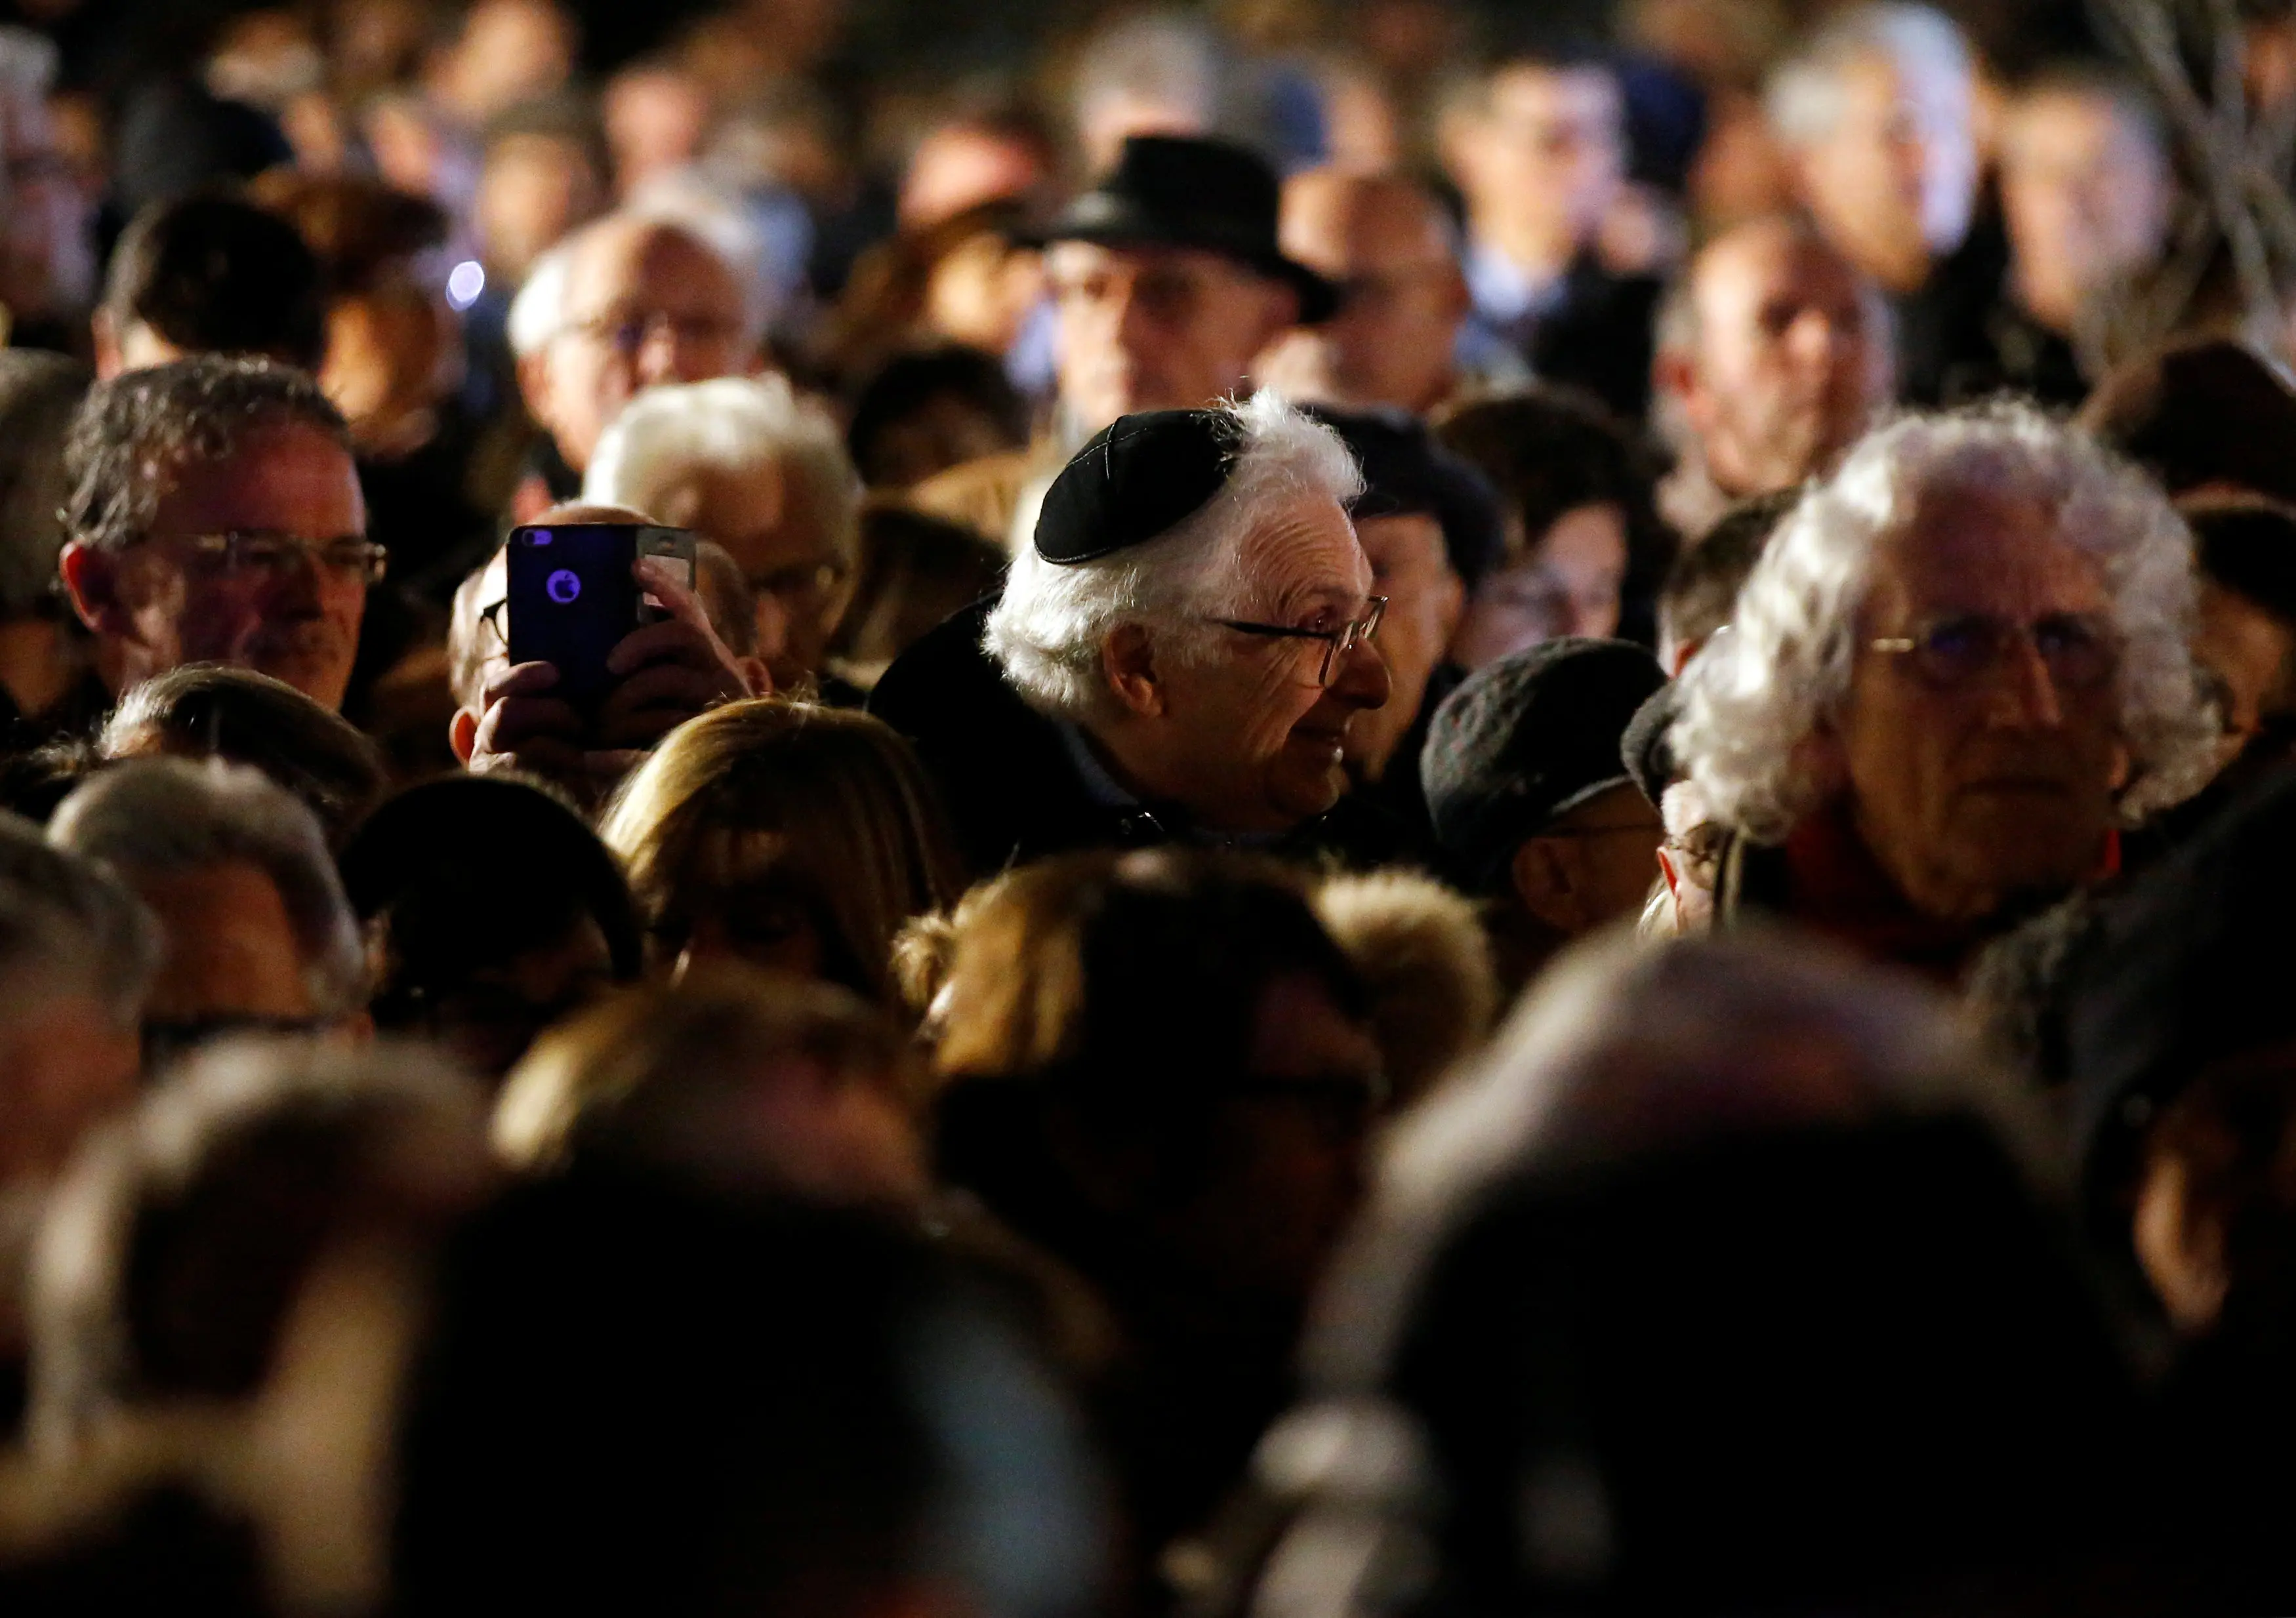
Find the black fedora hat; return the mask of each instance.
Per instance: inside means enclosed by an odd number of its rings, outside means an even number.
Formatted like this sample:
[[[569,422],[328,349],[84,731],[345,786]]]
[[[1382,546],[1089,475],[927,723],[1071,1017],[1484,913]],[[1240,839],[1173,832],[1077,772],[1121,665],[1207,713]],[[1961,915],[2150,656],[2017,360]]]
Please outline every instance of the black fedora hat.
[[[1143,135],[1126,139],[1115,168],[1075,200],[1035,239],[1041,244],[1073,240],[1111,246],[1169,246],[1218,252],[1293,287],[1300,296],[1301,323],[1311,324],[1328,317],[1337,308],[1337,290],[1328,280],[1283,253],[1278,245],[1279,180],[1272,168],[1252,151],[1229,142],[1199,137]]]

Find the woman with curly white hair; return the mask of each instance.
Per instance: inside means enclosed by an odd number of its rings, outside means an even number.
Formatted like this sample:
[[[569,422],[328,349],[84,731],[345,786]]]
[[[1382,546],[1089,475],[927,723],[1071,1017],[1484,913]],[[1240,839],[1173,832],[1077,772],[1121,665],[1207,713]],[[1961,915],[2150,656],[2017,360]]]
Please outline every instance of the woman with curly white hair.
[[[2196,791],[2214,765],[2215,738],[2187,650],[2194,590],[2190,535],[2161,492],[2085,434],[2021,404],[1902,418],[1868,436],[1786,519],[1740,595],[1733,621],[1685,670],[1672,744],[1692,792],[1725,839],[1712,876],[1718,924],[1755,910],[1785,914],[1880,956],[1949,976],[1992,934],[2117,866],[2118,831]]]

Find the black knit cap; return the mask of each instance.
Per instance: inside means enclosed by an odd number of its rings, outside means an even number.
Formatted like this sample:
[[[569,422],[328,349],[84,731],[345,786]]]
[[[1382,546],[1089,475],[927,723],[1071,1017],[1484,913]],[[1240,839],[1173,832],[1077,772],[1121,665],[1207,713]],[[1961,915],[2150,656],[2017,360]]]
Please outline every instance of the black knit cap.
[[[1441,444],[1421,420],[1398,411],[1348,411],[1323,405],[1307,405],[1303,413],[1334,429],[1358,463],[1366,486],[1352,510],[1357,518],[1411,514],[1431,515],[1441,527],[1447,560],[1471,592],[1498,561],[1504,549],[1504,519],[1499,495],[1478,469]]]
[[[1231,416],[1219,411],[1190,408],[1123,415],[1088,441],[1062,470],[1045,496],[1034,533],[1034,549],[1044,560],[1063,567],[1095,560],[1157,538],[1203,508],[1226,486],[1240,442],[1240,429]]]
[[[1632,780],[1621,759],[1621,739],[1637,710],[1667,680],[1649,650],[1621,641],[1565,638],[1545,641],[1480,668],[1444,701],[1434,716],[1422,757],[1422,778],[1437,841],[1455,878],[1479,889],[1488,886],[1520,844],[1601,791]]]

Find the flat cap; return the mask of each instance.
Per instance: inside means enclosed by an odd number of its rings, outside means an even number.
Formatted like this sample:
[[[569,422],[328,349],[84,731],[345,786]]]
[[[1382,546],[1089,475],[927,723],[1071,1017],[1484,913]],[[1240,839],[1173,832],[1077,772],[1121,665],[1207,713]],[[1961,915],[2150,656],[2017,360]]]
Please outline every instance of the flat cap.
[[[1046,561],[1064,567],[1095,560],[1159,537],[1201,509],[1226,486],[1240,442],[1240,431],[1230,415],[1207,408],[1138,413],[1120,417],[1088,441],[1062,470],[1045,496],[1034,533],[1035,551]]]
[[[1423,781],[1436,838],[1454,878],[1479,889],[1488,886],[1520,843],[1604,789],[1632,780],[1621,757],[1621,740],[1636,712],[1667,680],[1649,650],[1624,641],[1563,638],[1540,643],[1480,668],[1445,700],[1434,716],[1422,757]]]

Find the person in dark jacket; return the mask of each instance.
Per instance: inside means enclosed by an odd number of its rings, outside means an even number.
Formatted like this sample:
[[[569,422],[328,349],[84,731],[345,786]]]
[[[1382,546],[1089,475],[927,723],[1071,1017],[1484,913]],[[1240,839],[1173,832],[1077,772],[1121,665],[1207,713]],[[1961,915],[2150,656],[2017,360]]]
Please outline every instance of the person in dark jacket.
[[[1048,492],[1031,547],[1016,557],[1001,598],[950,620],[894,663],[871,697],[870,709],[911,738],[943,790],[966,859],[978,874],[1064,849],[1185,842],[1349,850],[1383,859],[1392,846],[1335,813],[1349,787],[1344,757],[1356,717],[1388,700],[1390,677],[1373,642],[1384,605],[1345,511],[1362,484],[1339,437],[1267,393],[1243,404],[1122,416],[1078,453]]]

